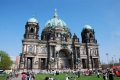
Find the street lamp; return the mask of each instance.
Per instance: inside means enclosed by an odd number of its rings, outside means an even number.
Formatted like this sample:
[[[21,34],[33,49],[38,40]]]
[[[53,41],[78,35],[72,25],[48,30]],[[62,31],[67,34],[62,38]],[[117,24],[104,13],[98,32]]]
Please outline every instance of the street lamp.
[[[114,61],[112,56],[112,61],[114,67]]]
[[[108,53],[106,53],[107,59],[108,62]],[[109,65],[109,62],[108,63]]]
[[[117,63],[115,55],[114,56],[114,63]]]

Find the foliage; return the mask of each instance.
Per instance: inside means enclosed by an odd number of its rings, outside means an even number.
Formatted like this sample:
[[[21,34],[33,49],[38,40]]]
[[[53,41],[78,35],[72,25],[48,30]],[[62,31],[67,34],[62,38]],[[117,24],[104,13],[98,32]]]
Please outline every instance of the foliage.
[[[8,54],[9,53],[7,53],[4,51],[0,51],[1,60],[0,64],[0,68],[5,68],[3,69],[8,68],[10,68],[10,65],[11,67],[13,62]]]
[[[106,68],[112,68],[114,66],[120,66],[120,63],[114,63],[114,64],[111,62],[108,64],[103,63],[105,64],[101,64],[101,67],[105,69]]]

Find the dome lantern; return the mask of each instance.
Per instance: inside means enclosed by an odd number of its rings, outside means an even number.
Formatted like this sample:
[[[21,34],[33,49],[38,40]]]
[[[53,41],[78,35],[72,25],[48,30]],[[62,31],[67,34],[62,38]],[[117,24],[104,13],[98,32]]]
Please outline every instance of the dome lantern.
[[[55,11],[54,18],[58,18],[57,9],[55,9]]]

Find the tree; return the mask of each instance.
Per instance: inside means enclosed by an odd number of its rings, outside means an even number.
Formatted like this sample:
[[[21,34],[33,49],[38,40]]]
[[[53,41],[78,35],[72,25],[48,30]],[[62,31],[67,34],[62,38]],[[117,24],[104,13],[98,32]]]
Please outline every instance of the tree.
[[[5,68],[3,69],[10,68],[12,66],[13,62],[8,54],[9,53],[7,53],[4,51],[0,51],[1,60],[0,61],[0,68]]]

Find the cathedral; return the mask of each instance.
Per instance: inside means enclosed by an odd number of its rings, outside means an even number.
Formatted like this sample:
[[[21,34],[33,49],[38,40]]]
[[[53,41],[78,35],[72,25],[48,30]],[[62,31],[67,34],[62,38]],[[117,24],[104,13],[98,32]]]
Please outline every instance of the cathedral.
[[[81,42],[75,33],[72,35],[66,23],[62,20],[58,18],[58,15],[56,10],[54,16],[54,17],[46,22],[46,23],[41,33],[41,39],[39,39],[39,30],[40,28],[39,23],[34,17],[34,16],[27,21],[25,26],[25,30],[24,37],[22,41],[22,52],[20,55],[20,61],[19,66],[20,70],[24,69],[29,70],[43,70],[48,69],[46,70],[57,69],[96,69],[100,68],[100,62],[98,44],[96,39],[95,38],[95,34],[94,29],[90,28],[92,27],[86,23],[81,32]]]

